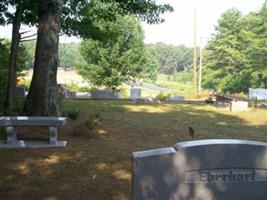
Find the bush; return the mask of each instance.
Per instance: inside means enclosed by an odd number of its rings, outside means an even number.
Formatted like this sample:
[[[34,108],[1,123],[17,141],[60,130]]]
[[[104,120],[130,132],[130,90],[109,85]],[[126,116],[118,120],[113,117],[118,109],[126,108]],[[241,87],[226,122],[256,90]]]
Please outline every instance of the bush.
[[[99,124],[101,120],[100,113],[92,113],[88,120],[85,121],[85,126],[90,130],[95,130]]]
[[[162,92],[161,92],[155,97],[161,101],[163,101],[167,100],[170,96],[170,94],[166,94]]]
[[[76,120],[79,116],[80,114],[80,110],[78,109],[74,110],[67,111],[67,117],[72,120]]]
[[[66,84],[66,86],[69,91],[76,92],[88,92],[91,88],[88,86],[79,86],[79,84],[75,82],[71,81],[70,83]]]
[[[125,88],[121,87],[120,89],[119,87],[119,90],[121,98],[129,98],[129,96]]]

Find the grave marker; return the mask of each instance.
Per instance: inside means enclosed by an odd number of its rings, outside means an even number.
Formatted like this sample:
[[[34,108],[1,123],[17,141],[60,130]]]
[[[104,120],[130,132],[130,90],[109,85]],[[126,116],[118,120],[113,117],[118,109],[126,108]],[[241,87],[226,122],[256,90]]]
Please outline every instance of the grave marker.
[[[173,147],[137,152],[133,152],[133,199],[136,200],[267,200],[267,143],[242,140],[200,140],[198,141],[193,141],[178,143]]]
[[[139,88],[131,88],[130,93],[130,94],[132,101],[138,101],[136,100],[141,99],[141,89]]]

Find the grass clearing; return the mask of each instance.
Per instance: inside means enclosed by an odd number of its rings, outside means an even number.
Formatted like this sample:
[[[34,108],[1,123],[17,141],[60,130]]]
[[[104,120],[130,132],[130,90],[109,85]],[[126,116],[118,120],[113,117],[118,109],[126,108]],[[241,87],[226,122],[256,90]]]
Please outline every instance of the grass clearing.
[[[69,145],[65,148],[6,150],[0,150],[0,199],[33,200],[37,199],[48,200],[88,199],[93,200],[131,200],[131,175],[132,163],[131,152],[140,150],[170,146],[181,141],[190,140],[188,133],[188,126],[192,126],[196,132],[196,139],[221,138],[252,139],[267,142],[267,110],[261,109],[238,113],[233,113],[207,105],[167,104],[137,104],[125,101],[106,101],[68,100],[63,103],[66,110],[80,109],[80,114],[76,120],[72,121],[59,130],[59,137],[69,139]],[[46,128],[19,129],[19,138],[46,138],[48,134]],[[97,130],[90,130],[84,125],[92,113],[100,113],[101,120]],[[4,131],[0,130],[0,138],[4,138]]]

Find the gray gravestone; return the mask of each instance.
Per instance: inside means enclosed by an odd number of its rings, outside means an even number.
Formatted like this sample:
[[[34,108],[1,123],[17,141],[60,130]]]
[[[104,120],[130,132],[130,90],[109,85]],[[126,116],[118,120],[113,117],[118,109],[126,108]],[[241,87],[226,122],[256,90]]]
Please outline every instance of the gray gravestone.
[[[174,101],[180,101],[185,99],[184,96],[171,96],[169,99],[169,100]]]
[[[68,91],[67,92],[67,97],[76,97],[76,92]]]
[[[173,147],[137,152],[133,152],[133,199],[136,200],[267,200],[267,143],[239,140],[201,140],[178,143]]]
[[[91,99],[118,99],[119,97],[118,91],[116,90],[110,90],[106,89],[108,90],[92,90],[91,93]]]

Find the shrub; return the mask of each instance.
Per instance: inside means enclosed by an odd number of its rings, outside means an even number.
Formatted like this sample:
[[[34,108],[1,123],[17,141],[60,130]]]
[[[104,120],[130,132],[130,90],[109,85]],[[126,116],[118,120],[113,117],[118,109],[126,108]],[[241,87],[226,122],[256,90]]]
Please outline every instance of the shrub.
[[[71,81],[71,82],[66,84],[66,86],[69,91],[76,92],[88,92],[91,88],[88,86],[80,86],[77,82]]]
[[[120,91],[121,98],[129,98],[129,96],[125,88],[121,87],[120,89],[119,87],[119,93]]]
[[[163,101],[167,100],[170,96],[170,94],[166,94],[162,92],[161,92],[155,97],[161,101]]]
[[[78,109],[74,110],[67,111],[67,117],[72,120],[76,120],[79,116],[80,114],[80,110]]]
[[[85,121],[85,126],[90,130],[95,130],[99,124],[101,120],[100,113],[92,113],[88,120]]]

